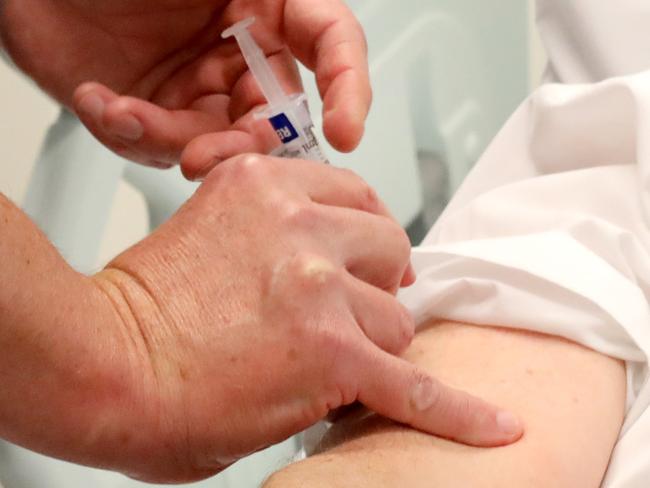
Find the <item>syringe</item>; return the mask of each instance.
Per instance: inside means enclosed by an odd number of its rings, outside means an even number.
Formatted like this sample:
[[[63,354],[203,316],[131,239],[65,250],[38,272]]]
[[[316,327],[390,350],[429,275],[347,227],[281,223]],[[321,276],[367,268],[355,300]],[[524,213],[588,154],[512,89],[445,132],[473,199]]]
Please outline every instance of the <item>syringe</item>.
[[[307,104],[307,96],[303,93],[294,94],[289,96],[285,94],[269,64],[264,53],[254,40],[248,29],[256,20],[253,16],[237,23],[223,32],[222,37],[226,38],[234,36],[238,43],[248,66],[269,104],[254,115],[258,118],[266,118],[272,124],[282,144],[272,152],[273,155],[290,158],[298,158],[329,163],[322,150],[314,133],[314,127]]]

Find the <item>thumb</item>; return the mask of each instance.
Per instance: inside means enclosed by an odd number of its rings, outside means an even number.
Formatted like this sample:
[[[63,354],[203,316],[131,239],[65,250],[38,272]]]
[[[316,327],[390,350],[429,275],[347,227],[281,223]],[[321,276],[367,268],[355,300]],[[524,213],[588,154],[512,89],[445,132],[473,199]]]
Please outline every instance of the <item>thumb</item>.
[[[369,343],[365,357],[367,362],[358,369],[361,373],[358,399],[367,407],[379,414],[422,431],[466,444],[483,447],[501,446],[516,442],[523,434],[523,428],[519,419],[509,412],[502,410],[466,393],[443,384],[418,367],[402,359],[393,356]]]

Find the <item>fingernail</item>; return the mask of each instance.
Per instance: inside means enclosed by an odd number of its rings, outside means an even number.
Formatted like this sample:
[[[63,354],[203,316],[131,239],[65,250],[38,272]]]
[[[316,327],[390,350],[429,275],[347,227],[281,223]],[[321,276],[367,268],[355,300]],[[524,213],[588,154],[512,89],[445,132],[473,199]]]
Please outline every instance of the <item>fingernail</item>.
[[[513,414],[507,411],[500,411],[497,415],[496,420],[498,429],[503,433],[509,436],[515,436],[521,433],[522,429],[522,425],[520,420]]]
[[[96,94],[91,92],[86,95],[80,100],[78,108],[80,112],[98,122],[102,119],[105,108],[105,104],[103,100],[100,96]]]
[[[144,129],[140,121],[134,116],[130,114],[123,114],[116,119],[111,121],[109,129],[112,134],[120,138],[131,141],[136,141],[140,139],[144,133]]]
[[[178,164],[171,163],[152,160],[149,160],[146,164],[147,166],[152,167],[158,169],[165,170],[170,169],[177,165]]]

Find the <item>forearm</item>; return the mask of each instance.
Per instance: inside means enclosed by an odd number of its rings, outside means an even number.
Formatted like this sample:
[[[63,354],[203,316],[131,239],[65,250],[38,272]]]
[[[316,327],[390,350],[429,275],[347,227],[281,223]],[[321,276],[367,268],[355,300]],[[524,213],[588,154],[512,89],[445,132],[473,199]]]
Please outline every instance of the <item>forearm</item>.
[[[418,336],[407,354],[409,359],[423,365],[439,378],[517,412],[526,424],[523,440],[510,446],[494,449],[480,449],[461,445],[414,431],[373,416],[362,419],[347,419],[332,430],[324,453],[292,466],[274,476],[267,484],[267,488],[305,486],[327,488],[351,486],[385,487],[526,486],[599,487],[622,421],[625,393],[624,367],[616,361],[560,339],[513,331],[447,324],[428,328]]]
[[[119,319],[106,296],[90,279],[77,273],[68,266],[43,235],[20,210],[0,194],[0,373],[0,437],[37,451],[76,462],[118,468],[124,463],[123,456],[130,451],[129,417],[135,406],[135,378],[127,333],[120,332]]]

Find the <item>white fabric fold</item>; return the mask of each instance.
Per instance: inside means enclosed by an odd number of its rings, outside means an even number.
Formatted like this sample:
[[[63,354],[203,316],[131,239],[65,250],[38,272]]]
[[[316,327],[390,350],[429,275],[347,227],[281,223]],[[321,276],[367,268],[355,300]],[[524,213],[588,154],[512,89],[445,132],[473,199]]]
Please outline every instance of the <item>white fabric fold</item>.
[[[545,85],[525,101],[497,136],[421,246],[413,251],[413,262],[419,277],[415,285],[399,295],[420,322],[433,317],[477,324],[525,329],[563,337],[626,362],[628,377],[627,416],[603,487],[645,487],[650,476],[650,389],[648,381],[650,350],[650,137],[650,70],[594,83]]]

